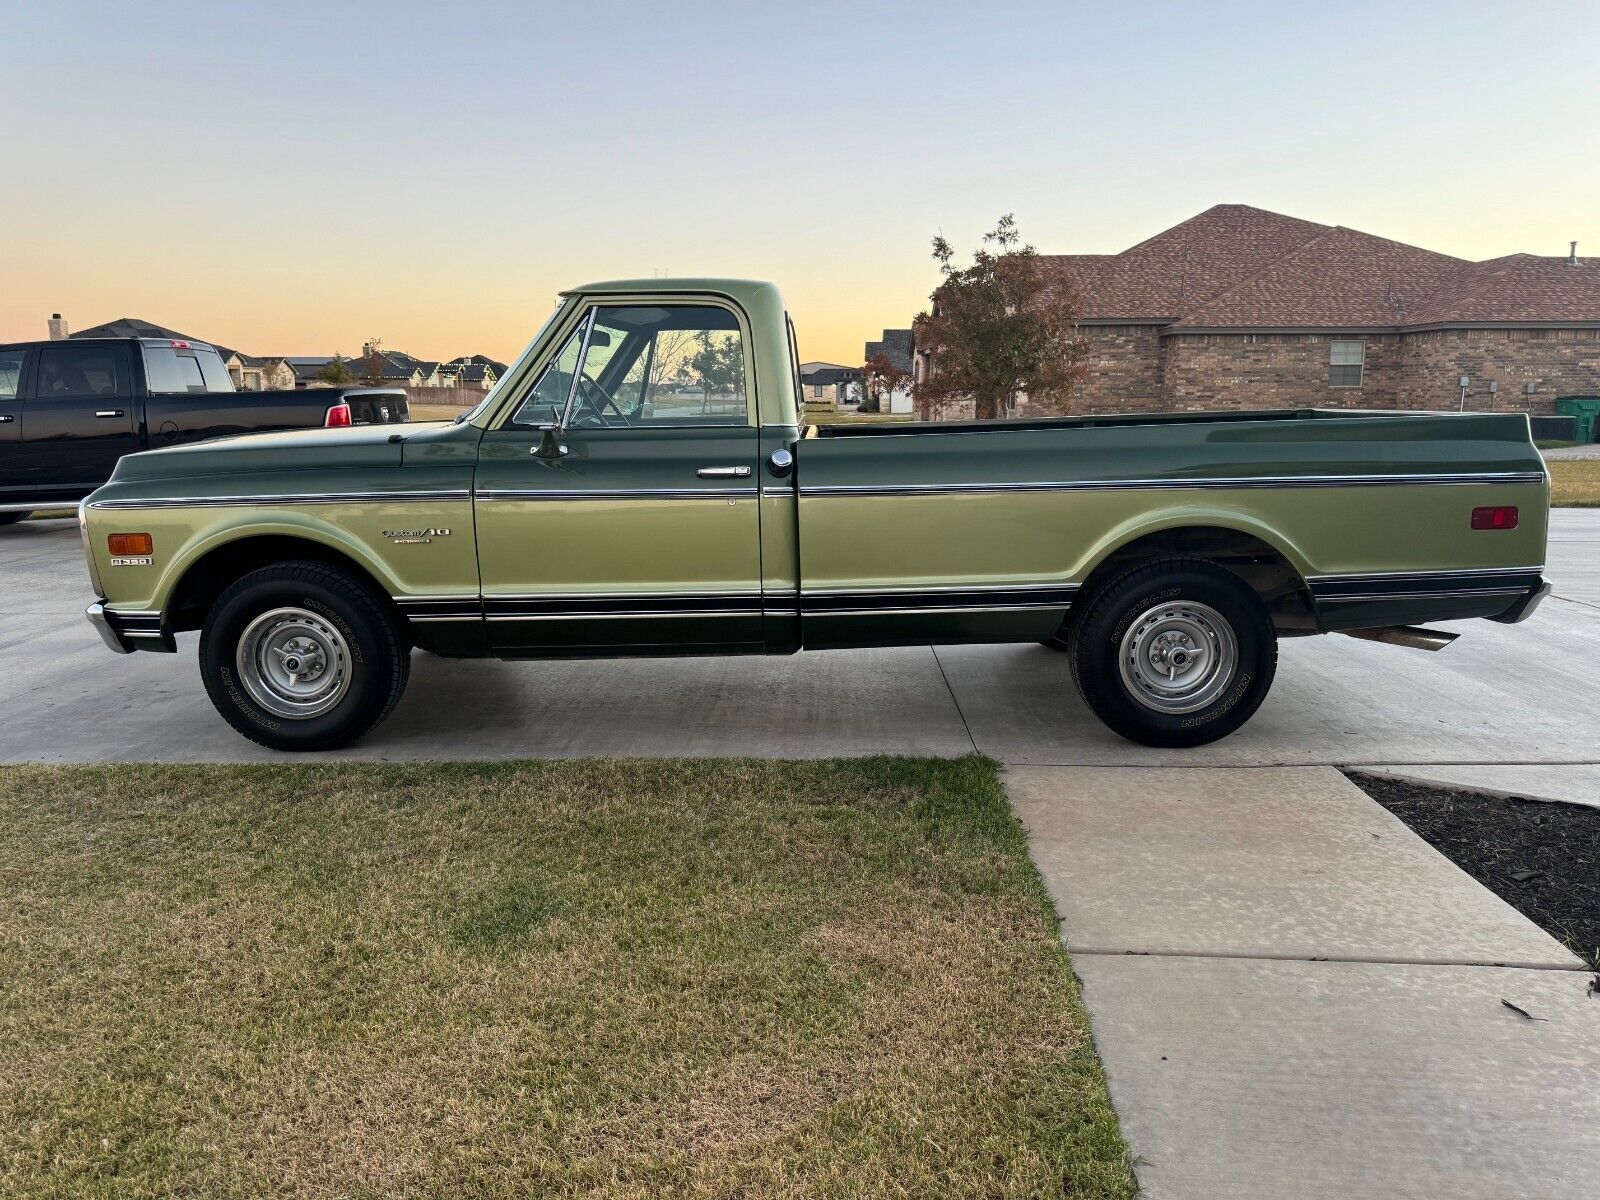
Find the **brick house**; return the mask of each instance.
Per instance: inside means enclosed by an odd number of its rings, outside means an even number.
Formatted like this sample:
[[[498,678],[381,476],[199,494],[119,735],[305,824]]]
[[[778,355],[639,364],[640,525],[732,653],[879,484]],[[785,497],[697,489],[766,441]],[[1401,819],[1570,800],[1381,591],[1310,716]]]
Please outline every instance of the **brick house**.
[[[1072,407],[1079,412],[1298,407],[1337,407],[1496,410],[1549,413],[1557,396],[1600,395],[1600,261],[1518,254],[1476,263],[1340,227],[1331,227],[1243,205],[1218,205],[1119,254],[1046,256],[1070,278],[1083,298],[1082,331],[1091,341],[1088,371]]]

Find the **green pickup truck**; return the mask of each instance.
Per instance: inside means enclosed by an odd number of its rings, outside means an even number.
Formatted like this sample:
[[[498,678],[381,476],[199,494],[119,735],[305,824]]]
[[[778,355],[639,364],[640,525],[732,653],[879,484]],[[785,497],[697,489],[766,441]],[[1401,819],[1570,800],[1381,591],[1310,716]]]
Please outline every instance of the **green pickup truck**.
[[[1118,734],[1153,746],[1196,746],[1234,731],[1263,703],[1275,671],[1277,637],[1339,632],[1434,648],[1454,635],[1414,627],[1423,620],[1522,620],[1542,598],[1549,481],[1524,415],[1322,411],[1213,413],[809,428],[801,424],[795,336],[778,291],[767,283],[719,279],[600,282],[572,290],[492,392],[456,422],[253,435],[126,456],[79,512],[96,601],[87,613],[111,649],[176,651],[176,633],[198,629],[201,672],[216,709],[245,737],[285,751],[337,748],[375,728],[401,698],[414,646],[453,658],[785,654],[805,649],[990,642],[1038,642],[1061,651],[1084,700]]]

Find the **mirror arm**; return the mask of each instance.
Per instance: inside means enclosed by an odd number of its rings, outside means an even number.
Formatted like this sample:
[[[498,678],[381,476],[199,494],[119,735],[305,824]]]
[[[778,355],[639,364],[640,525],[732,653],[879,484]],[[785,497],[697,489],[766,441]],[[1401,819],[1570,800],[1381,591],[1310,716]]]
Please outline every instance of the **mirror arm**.
[[[546,460],[558,460],[565,457],[569,452],[569,447],[559,440],[561,434],[565,432],[562,416],[552,404],[551,409],[551,422],[538,427],[542,432],[541,441],[530,451],[533,456]]]

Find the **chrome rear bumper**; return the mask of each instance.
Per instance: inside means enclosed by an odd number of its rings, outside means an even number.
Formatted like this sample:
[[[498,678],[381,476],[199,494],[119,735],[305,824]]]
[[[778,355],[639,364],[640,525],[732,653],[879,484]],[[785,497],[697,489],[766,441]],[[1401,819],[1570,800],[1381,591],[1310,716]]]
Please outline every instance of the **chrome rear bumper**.
[[[1551,593],[1552,585],[1549,581],[1541,579],[1539,585],[1520,598],[1507,611],[1491,619],[1503,623],[1519,623],[1532,615],[1544,598]]]

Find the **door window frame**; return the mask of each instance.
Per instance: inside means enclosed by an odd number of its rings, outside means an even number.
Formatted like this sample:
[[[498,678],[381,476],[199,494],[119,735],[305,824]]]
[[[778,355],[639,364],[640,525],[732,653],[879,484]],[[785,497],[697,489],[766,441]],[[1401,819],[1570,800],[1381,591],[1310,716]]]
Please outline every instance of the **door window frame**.
[[[584,338],[561,421],[570,435],[598,432],[598,428],[571,429],[568,425],[578,383],[587,354],[590,336],[599,310],[606,308],[653,307],[669,308],[700,307],[721,309],[734,317],[743,346],[745,415],[743,421],[692,422],[652,421],[635,425],[607,427],[612,430],[650,431],[658,430],[753,428],[759,426],[759,399],[756,388],[755,346],[747,313],[729,297],[700,295],[672,296],[619,294],[586,297],[574,312],[571,323],[564,323],[558,335],[548,343],[536,369],[524,377],[527,384],[510,397],[488,428],[495,431],[536,432],[542,427],[515,422],[515,415],[544,378],[572,336],[581,328]]]

